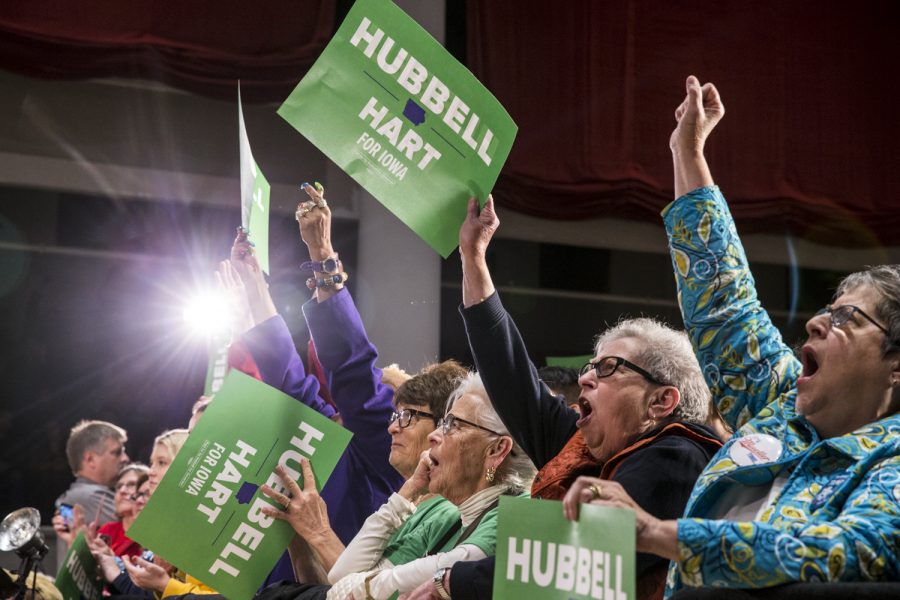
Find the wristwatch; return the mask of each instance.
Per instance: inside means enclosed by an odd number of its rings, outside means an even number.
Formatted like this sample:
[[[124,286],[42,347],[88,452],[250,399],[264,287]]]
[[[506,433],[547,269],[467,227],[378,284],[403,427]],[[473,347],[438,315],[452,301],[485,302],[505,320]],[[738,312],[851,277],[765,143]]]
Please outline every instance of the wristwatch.
[[[341,263],[336,253],[335,255],[327,258],[321,261],[309,261],[305,262],[301,265],[301,269],[329,274],[338,273],[341,269]]]
[[[451,600],[451,596],[444,587],[443,582],[444,576],[450,569],[448,566],[437,570],[433,576],[433,583],[438,596],[443,600]]]

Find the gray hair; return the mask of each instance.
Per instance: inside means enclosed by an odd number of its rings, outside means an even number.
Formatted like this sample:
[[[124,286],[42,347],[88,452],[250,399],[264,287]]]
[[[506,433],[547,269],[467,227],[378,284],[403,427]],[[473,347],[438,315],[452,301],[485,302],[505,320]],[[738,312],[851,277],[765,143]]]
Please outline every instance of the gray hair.
[[[127,432],[122,428],[106,421],[92,420],[82,420],[71,429],[66,445],[67,460],[72,471],[76,477],[81,468],[85,452],[90,451],[100,454],[105,448],[105,441],[111,438],[123,443],[127,441]]]
[[[463,377],[456,388],[451,394],[447,406],[447,413],[451,410],[456,401],[466,394],[471,395],[480,399],[475,413],[478,424],[512,439],[512,449],[498,468],[496,475],[498,484],[506,485],[514,495],[528,490],[536,473],[535,466],[525,452],[516,442],[495,410],[492,404],[479,374],[471,371],[467,376]]]
[[[618,324],[599,335],[595,343],[595,354],[599,354],[603,346],[616,340],[624,338],[634,338],[639,344],[639,349],[632,360],[646,370],[657,380],[677,388],[680,393],[680,401],[672,413],[672,419],[700,424],[706,424],[711,396],[687,334],[683,331],[677,331],[652,318],[635,318],[620,321]]]
[[[147,474],[149,473],[149,467],[143,463],[137,462],[133,462],[128,464],[127,464],[118,471],[115,477],[114,482],[118,483],[127,473],[132,472],[138,473],[138,475]]]
[[[867,267],[865,270],[853,273],[844,278],[837,290],[835,298],[843,294],[864,286],[872,287],[879,294],[879,300],[876,305],[876,315],[889,332],[882,345],[882,352],[884,356],[894,352],[900,351],[900,264]]]

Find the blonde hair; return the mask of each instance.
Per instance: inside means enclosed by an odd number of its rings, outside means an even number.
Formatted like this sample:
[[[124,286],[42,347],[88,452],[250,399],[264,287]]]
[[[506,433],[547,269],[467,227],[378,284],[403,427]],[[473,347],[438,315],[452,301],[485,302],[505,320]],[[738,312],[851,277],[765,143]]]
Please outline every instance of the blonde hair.
[[[381,380],[383,384],[389,386],[396,392],[398,388],[412,377],[396,363],[393,363],[382,368],[382,375]]]
[[[163,446],[170,455],[172,459],[177,455],[189,435],[188,429],[172,429],[164,432],[155,438],[153,446],[154,450],[157,445]]]

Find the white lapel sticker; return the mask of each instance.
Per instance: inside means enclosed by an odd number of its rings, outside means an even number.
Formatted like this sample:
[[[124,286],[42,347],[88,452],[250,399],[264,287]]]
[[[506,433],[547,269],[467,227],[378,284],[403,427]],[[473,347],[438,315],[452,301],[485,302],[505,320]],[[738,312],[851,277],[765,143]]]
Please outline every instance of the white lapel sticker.
[[[742,466],[770,463],[776,461],[781,457],[783,449],[782,442],[775,437],[767,434],[751,434],[734,440],[729,449],[729,456],[737,465]]]

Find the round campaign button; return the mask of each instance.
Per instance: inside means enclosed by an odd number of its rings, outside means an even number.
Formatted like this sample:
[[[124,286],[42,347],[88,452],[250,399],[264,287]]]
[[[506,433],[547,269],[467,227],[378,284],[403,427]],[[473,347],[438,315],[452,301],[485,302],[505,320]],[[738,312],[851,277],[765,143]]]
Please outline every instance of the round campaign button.
[[[766,434],[752,434],[735,439],[729,449],[729,455],[734,462],[741,466],[769,463],[779,459],[783,451],[783,445],[776,437]]]

